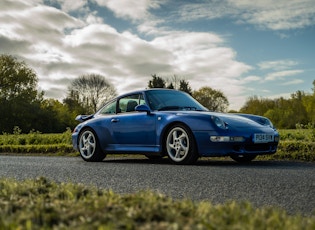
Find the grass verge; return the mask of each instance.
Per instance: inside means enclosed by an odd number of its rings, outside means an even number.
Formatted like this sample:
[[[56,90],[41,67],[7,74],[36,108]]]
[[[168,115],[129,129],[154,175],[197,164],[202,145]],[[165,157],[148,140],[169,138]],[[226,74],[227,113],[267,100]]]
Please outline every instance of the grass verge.
[[[194,202],[190,200],[175,200],[163,195],[147,191],[124,195],[119,195],[109,190],[102,190],[77,184],[66,183],[58,184],[43,178],[20,181],[9,179],[0,179],[0,229],[118,229],[306,229],[315,229],[315,216],[304,217],[300,215],[289,215],[284,211],[272,207],[254,208],[251,204],[246,202],[238,203],[233,201],[220,205],[213,205],[208,202]]]
[[[5,154],[46,155],[63,156],[78,156],[79,154],[73,149],[71,139],[71,131],[67,130],[66,132],[58,134],[43,134],[36,132],[32,132],[28,134],[22,134],[18,132],[14,134],[6,134],[0,135],[0,153]],[[293,160],[315,162],[315,129],[295,129],[293,130],[279,130],[281,138],[277,153],[272,155],[259,156],[258,159],[275,160]]]

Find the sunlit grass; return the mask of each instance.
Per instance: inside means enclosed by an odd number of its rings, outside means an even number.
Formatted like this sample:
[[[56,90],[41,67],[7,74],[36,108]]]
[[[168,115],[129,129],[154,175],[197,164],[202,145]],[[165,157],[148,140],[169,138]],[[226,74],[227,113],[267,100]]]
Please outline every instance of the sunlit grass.
[[[132,194],[120,195],[108,190],[103,190],[78,184],[64,183],[60,184],[50,181],[45,178],[40,178],[33,180],[18,181],[9,179],[0,179],[0,229],[307,229],[315,229],[315,216],[288,215],[285,211],[270,207],[255,208],[248,202],[239,203],[234,201],[228,202],[224,204],[214,205],[208,202],[194,202],[190,200],[174,200],[167,196],[149,191],[144,191]]]
[[[0,153],[11,154],[41,154],[59,156],[78,156],[78,152],[73,149],[71,141],[71,131],[67,130],[66,132],[59,134],[43,134],[36,132],[32,132],[28,134],[22,134],[17,131],[13,134],[6,134],[0,135]],[[280,136],[281,138],[277,153],[273,155],[259,156],[258,159],[283,160],[315,161],[315,129],[293,129],[291,130],[279,130]],[[135,155],[128,155],[131,157],[135,157]]]

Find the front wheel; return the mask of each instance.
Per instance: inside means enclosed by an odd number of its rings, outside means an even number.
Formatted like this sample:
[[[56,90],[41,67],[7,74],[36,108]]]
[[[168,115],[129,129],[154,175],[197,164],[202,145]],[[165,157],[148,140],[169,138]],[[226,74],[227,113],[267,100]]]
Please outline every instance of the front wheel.
[[[232,159],[237,162],[242,163],[248,163],[255,159],[256,157],[256,155],[234,155],[230,157],[232,158]]]
[[[166,149],[168,156],[171,161],[172,162],[178,164],[192,164],[196,162],[198,158],[198,154],[196,150],[194,139],[194,138],[190,130],[184,126],[179,124],[177,124],[170,129],[167,135],[166,141],[165,143]]]
[[[79,151],[82,158],[86,161],[95,161],[93,162],[102,161],[106,156],[106,155],[101,149],[96,135],[92,129],[88,128],[84,130],[83,130],[79,137]]]

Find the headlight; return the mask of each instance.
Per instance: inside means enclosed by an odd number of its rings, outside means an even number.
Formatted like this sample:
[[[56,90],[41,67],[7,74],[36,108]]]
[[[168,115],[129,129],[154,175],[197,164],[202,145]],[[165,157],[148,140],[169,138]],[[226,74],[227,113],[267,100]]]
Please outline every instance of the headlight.
[[[262,117],[258,119],[257,122],[262,125],[272,127],[270,128],[274,128],[274,127],[271,121],[268,119],[264,117]]]
[[[218,127],[222,129],[226,129],[228,128],[226,123],[221,119],[220,118],[215,116],[211,116],[211,118],[217,127]]]

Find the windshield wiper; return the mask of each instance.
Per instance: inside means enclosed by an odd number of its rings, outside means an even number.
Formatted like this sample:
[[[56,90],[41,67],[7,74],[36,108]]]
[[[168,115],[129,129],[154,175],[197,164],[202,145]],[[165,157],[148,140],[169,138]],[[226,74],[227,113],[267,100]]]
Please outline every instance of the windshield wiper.
[[[174,110],[186,110],[184,111],[191,110],[196,111],[197,109],[196,107],[184,106],[183,107],[177,106],[164,106],[166,107],[159,108],[158,111]]]
[[[164,106],[166,107],[162,107],[157,110],[159,111],[174,110],[178,110],[182,107],[176,106]]]

